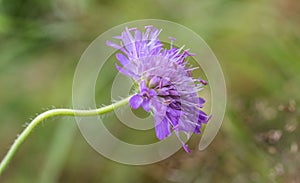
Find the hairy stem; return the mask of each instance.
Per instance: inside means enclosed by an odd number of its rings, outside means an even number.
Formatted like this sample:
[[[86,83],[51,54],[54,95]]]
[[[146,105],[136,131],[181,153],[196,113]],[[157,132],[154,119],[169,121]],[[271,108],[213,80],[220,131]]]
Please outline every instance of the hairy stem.
[[[100,108],[92,110],[85,110],[63,109],[53,109],[45,112],[39,115],[34,119],[31,122],[17,138],[12,145],[7,153],[4,157],[0,164],[0,175],[1,175],[18,149],[20,146],[25,140],[36,126],[46,119],[57,116],[86,116],[86,117],[90,116],[101,115],[112,111],[125,105],[129,102],[130,97],[128,97],[113,104]]]

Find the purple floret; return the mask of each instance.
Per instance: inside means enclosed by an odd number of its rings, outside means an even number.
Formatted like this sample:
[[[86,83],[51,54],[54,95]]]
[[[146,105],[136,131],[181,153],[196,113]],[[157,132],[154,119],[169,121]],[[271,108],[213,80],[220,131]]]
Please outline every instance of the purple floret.
[[[183,47],[179,48],[173,47],[173,42],[176,38],[170,38],[171,44],[169,49],[165,49],[158,37],[161,31],[150,26],[145,26],[145,32],[140,32],[137,28],[126,29],[121,36],[114,37],[120,41],[120,45],[108,41],[107,44],[123,52],[115,55],[121,65],[116,65],[117,69],[123,74],[132,78],[135,82],[139,84],[139,88],[138,93],[132,96],[129,102],[130,106],[134,109],[141,107],[148,112],[152,112],[154,117],[156,136],[160,141],[171,135],[172,129],[178,137],[186,152],[190,152],[186,144],[179,138],[179,131],[185,132],[189,137],[191,133],[199,134],[202,124],[207,123],[209,119],[208,115],[201,110],[205,102],[203,98],[199,97],[198,93],[207,82],[201,79],[196,79],[192,77],[192,71],[196,68],[187,68],[187,58],[194,55],[187,50],[183,50]]]

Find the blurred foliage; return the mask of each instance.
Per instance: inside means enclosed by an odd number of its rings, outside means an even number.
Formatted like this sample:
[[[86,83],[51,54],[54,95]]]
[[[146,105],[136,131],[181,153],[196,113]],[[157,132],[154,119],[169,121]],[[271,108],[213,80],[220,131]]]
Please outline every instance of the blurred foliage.
[[[174,182],[194,183],[202,182],[276,182],[293,183],[300,182],[300,156],[299,152],[300,138],[299,122],[300,84],[300,24],[299,20],[300,4],[298,0],[185,0],[146,0],[142,1],[122,0],[0,0],[0,114],[1,118],[0,129],[0,158],[4,155],[25,122],[32,118],[36,112],[41,112],[52,106],[61,107],[71,107],[72,80],[75,68],[80,56],[93,39],[101,33],[114,26],[132,20],[150,18],[166,19],[180,23],[195,31],[205,39],[218,58],[225,72],[228,90],[228,103],[226,116],[221,130],[211,146],[201,153],[196,150],[200,137],[194,135],[189,143],[194,151],[189,155],[181,150],[171,157],[161,162],[146,166],[126,166],[108,160],[92,150],[76,128],[75,122],[72,118],[52,119],[38,127],[17,153],[7,170],[0,179],[2,183],[21,182]],[[109,74],[113,74],[110,69],[106,79],[99,79],[97,102],[110,103],[106,88],[110,83]],[[129,140],[142,135],[133,132]],[[65,143],[63,147],[56,145]],[[119,127],[115,132],[122,131]],[[146,131],[148,137],[152,135]]]

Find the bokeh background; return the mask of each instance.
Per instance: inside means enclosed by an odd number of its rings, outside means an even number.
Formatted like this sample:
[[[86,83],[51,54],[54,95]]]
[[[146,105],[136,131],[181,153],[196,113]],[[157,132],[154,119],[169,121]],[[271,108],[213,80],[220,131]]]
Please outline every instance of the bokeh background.
[[[187,155],[182,149],[171,157],[161,162],[146,166],[129,166],[116,163],[101,156],[88,145],[77,128],[74,119],[65,117],[48,120],[39,126],[19,150],[6,171],[0,178],[0,182],[6,183],[103,182],[181,182],[185,183],[222,182],[265,182],[300,183],[300,156],[299,152],[300,138],[299,132],[300,74],[300,4],[298,0],[148,0],[140,1],[118,0],[0,0],[0,157],[4,156],[8,148],[23,128],[22,126],[37,114],[53,107],[71,107],[72,81],[77,62],[85,49],[98,35],[116,25],[132,20],[150,18],[170,20],[184,25],[201,35],[217,56],[223,68],[227,83],[228,93],[228,103],[226,115],[221,129],[213,143],[203,153],[196,150],[200,136],[193,136],[189,144],[193,152]],[[99,79],[97,100],[107,104],[111,101],[106,95],[110,77]],[[127,138],[135,139],[135,133],[126,133]],[[121,132],[123,128],[117,128],[116,133]]]

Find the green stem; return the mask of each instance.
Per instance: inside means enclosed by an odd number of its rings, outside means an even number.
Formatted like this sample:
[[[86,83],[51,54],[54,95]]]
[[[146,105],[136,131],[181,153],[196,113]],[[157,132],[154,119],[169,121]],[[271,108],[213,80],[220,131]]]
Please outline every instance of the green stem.
[[[101,115],[112,111],[125,105],[129,102],[130,97],[124,99],[108,106],[92,110],[83,110],[63,109],[53,109],[45,112],[39,115],[34,119],[31,122],[17,138],[12,145],[7,153],[4,157],[0,164],[0,175],[1,175],[20,146],[25,140],[35,127],[43,121],[51,117],[58,116],[81,116],[86,117],[90,116]]]

